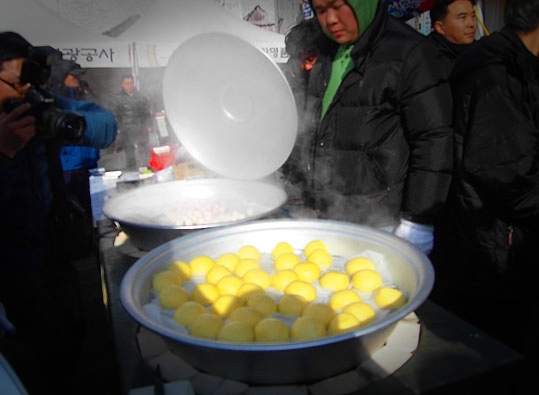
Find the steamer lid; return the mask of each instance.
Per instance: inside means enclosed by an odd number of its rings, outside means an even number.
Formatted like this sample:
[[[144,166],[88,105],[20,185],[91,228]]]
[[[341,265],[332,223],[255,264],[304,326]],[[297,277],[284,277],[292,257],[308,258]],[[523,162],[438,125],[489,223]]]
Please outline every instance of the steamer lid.
[[[293,94],[285,77],[279,68],[269,57],[246,41],[229,34],[221,33],[203,33],[183,42],[173,53],[166,67],[163,84],[163,96],[166,113],[175,134],[180,142],[198,162],[217,174],[229,178],[251,180],[264,178],[277,170],[288,158],[293,148],[297,134],[297,112]]]

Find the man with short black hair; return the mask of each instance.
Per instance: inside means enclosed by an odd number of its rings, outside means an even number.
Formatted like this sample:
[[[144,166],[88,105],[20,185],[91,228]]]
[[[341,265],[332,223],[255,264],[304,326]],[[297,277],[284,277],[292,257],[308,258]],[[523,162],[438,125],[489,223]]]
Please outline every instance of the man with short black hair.
[[[474,6],[476,0],[435,0],[430,11],[430,15],[433,31],[429,36],[439,50],[448,76],[450,75],[454,62],[458,57],[468,46],[474,42],[477,28],[477,21]]]
[[[116,149],[124,152],[126,159],[125,170],[138,171],[140,167],[146,167],[149,161],[151,147],[149,129],[150,129],[152,116],[150,102],[147,97],[136,88],[133,75],[123,75],[121,78],[121,90],[111,98],[109,106],[116,117],[119,127],[119,132],[116,144]]]

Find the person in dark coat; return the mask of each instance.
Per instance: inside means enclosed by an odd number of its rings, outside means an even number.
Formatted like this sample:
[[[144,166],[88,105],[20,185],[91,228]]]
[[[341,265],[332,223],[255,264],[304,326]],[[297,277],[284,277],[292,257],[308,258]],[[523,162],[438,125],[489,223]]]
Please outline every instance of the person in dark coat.
[[[377,0],[350,0],[346,1],[312,0],[312,6],[323,29],[340,46],[332,62],[331,74],[323,77],[327,84],[318,114],[320,121],[311,149],[308,197],[320,217],[359,223],[386,229],[414,243],[426,253],[431,252],[433,241],[433,225],[445,202],[451,178],[453,147],[451,123],[451,95],[448,82],[436,57],[436,49],[428,39],[401,21],[388,15],[384,5]]]
[[[117,119],[119,127],[119,132],[116,143],[116,149],[124,152],[126,157],[126,170],[137,171],[141,167],[147,166],[150,158],[150,140],[149,129],[151,126],[151,109],[149,100],[135,87],[133,75],[124,75],[121,79],[121,91],[114,95],[110,102],[109,107]]]
[[[445,290],[445,297],[439,302],[470,322],[531,358],[537,358],[539,301],[534,270],[539,253],[539,0],[508,0],[506,4],[505,28],[476,42],[455,63],[452,79],[455,112],[454,121],[457,160],[453,191],[451,195],[454,223],[453,254],[444,271],[444,278],[452,280]]]
[[[35,102],[29,99],[29,91],[36,92],[48,67],[33,57],[38,50],[16,32],[1,32],[0,37],[0,269],[0,316],[0,352],[9,362],[31,395],[44,393],[71,394],[70,380],[76,366],[84,334],[84,329],[77,272],[66,252],[71,244],[68,238],[58,238],[62,228],[56,225],[54,212],[63,197],[54,186],[63,181],[58,150],[64,138],[51,130],[51,125],[43,121]],[[106,120],[90,112],[83,116],[90,129],[112,127]],[[71,101],[58,101],[56,110],[73,110],[61,107]],[[16,100],[14,108],[7,103]]]
[[[116,139],[118,127],[116,119],[111,111],[94,102],[90,101],[80,84],[80,77],[85,73],[79,64],[71,60],[63,60],[51,66],[50,87],[50,92],[55,95],[57,100],[61,101],[64,108],[77,112],[82,115],[89,114],[93,115],[87,121],[87,125],[83,140],[73,144],[67,143],[62,145],[60,155],[67,191],[75,197],[85,211],[91,226],[93,221],[89,177],[89,171],[97,167],[100,156],[100,150],[109,147]]]
[[[294,95],[298,114],[298,133],[295,146],[288,160],[281,168],[289,198],[289,205],[303,207],[301,192],[305,187],[308,159],[309,146],[316,127],[315,116],[316,106],[324,94],[325,86],[320,76],[328,73],[331,68],[331,60],[338,45],[323,32],[316,18],[311,18],[294,25],[285,36],[285,44],[289,59],[284,67],[284,74],[288,81]]]
[[[477,21],[474,8],[475,4],[475,0],[435,0],[429,12],[433,30],[428,36],[439,50],[441,56],[448,76],[450,74],[454,63],[458,57],[468,46],[474,42],[477,28]]]
[[[428,36],[437,48],[439,57],[443,64],[446,75],[450,77],[455,61],[473,42],[477,28],[477,21],[474,8],[475,0],[434,0],[430,13],[431,23],[434,30]],[[453,236],[448,223],[452,220],[450,212],[446,209],[443,214],[435,225],[435,237],[433,251],[429,256],[436,270],[443,270],[443,266],[447,264],[446,260],[453,248],[453,243],[447,241]],[[441,274],[437,279],[437,285],[430,296],[432,300],[436,300],[439,286],[445,279]]]

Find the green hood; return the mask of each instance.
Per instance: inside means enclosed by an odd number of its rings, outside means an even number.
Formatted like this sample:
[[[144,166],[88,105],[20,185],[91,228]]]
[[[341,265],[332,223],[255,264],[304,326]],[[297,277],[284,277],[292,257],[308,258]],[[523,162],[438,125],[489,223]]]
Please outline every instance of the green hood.
[[[358,23],[360,31],[360,36],[366,30],[373,20],[378,6],[379,0],[346,0],[353,10],[356,16]]]
[[[323,117],[335,95],[337,90],[346,74],[353,68],[353,62],[350,55],[353,45],[341,45],[335,56],[332,66],[332,71],[330,79],[322,101],[322,111],[321,116]],[[360,37],[373,20],[380,0],[347,0],[347,2],[355,13],[358,24]]]

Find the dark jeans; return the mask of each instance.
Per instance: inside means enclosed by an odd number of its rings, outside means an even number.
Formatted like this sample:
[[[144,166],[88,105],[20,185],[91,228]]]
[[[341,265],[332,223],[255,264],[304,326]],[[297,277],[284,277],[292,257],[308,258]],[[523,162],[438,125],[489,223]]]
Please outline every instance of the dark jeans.
[[[92,213],[91,204],[91,200],[89,178],[89,174],[88,169],[83,169],[68,171],[64,171],[64,180],[66,185],[66,189],[68,193],[74,194],[88,214],[91,222]]]
[[[91,199],[89,177],[88,169],[79,169],[81,170],[65,171],[64,174],[64,179],[66,186],[66,191],[68,195],[74,195],[77,199],[84,210],[88,219],[88,225],[90,229],[88,229],[89,234],[93,236],[94,235],[93,222],[93,216],[91,204]],[[96,242],[92,237],[92,243]]]

